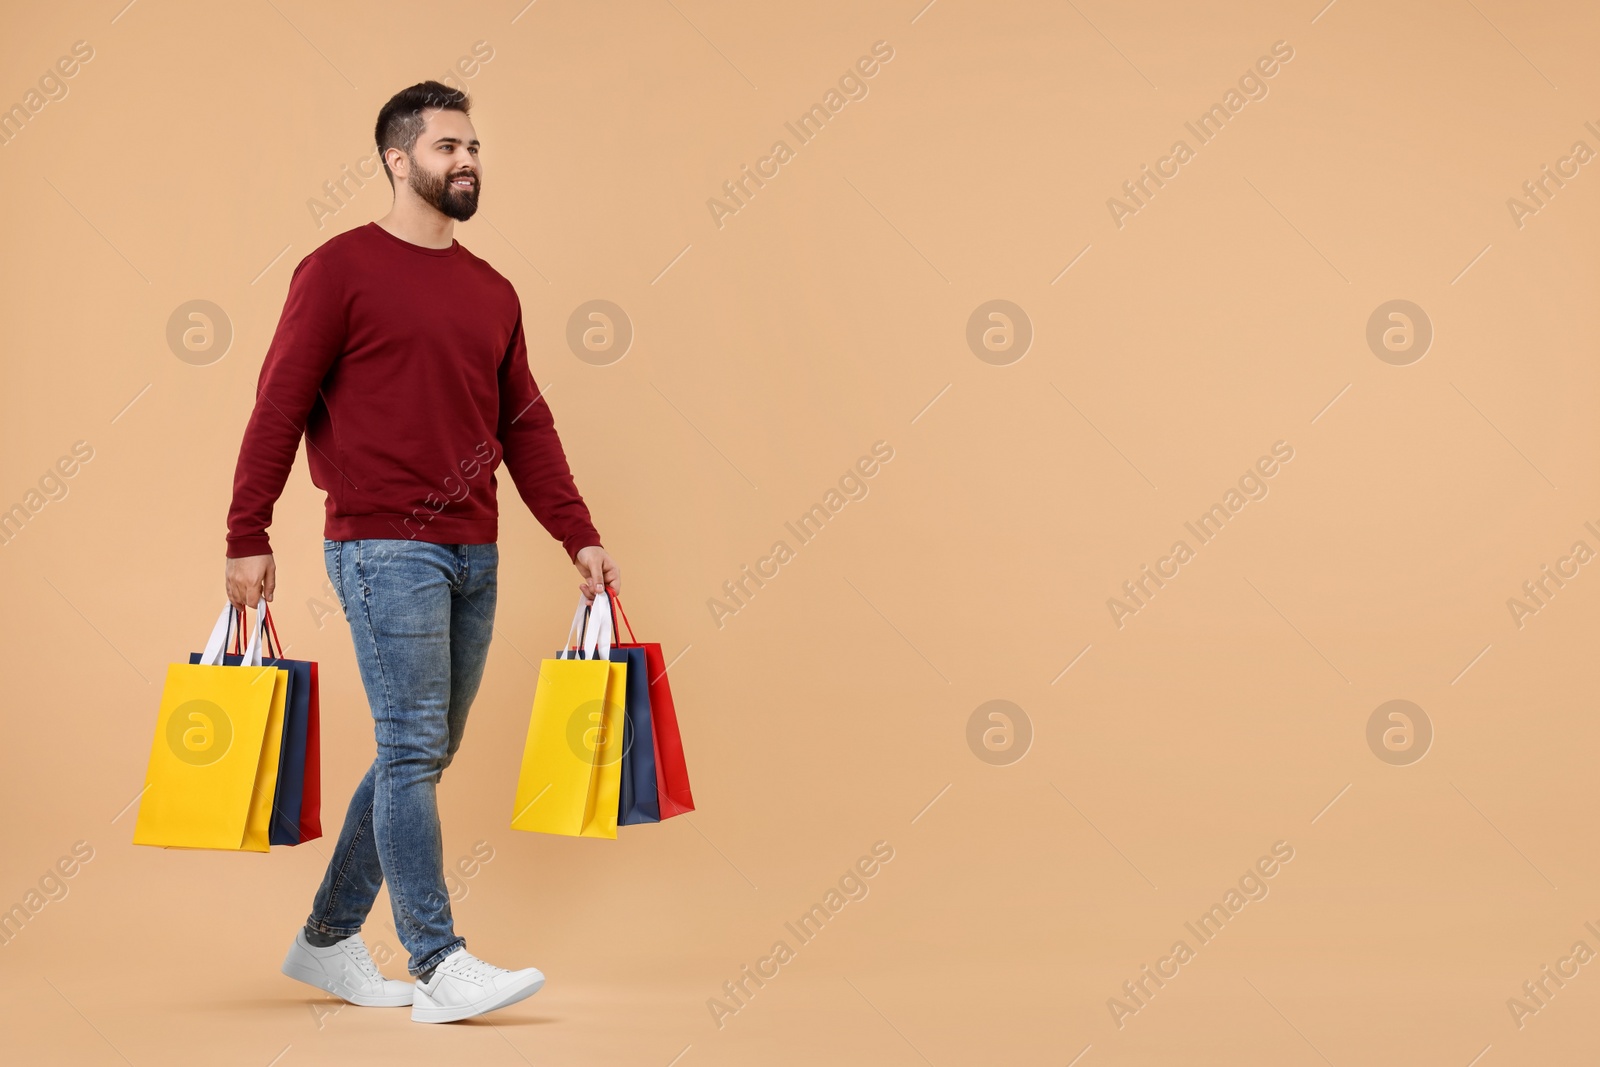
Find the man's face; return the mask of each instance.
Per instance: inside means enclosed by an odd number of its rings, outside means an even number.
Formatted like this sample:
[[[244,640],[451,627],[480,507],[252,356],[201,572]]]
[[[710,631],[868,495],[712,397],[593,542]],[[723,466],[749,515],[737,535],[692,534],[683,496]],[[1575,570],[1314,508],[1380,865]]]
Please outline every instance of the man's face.
[[[410,156],[407,185],[420,198],[447,216],[458,221],[468,221],[477,210],[481,183],[481,167],[478,159],[479,143],[469,118],[459,111],[435,109],[426,114],[426,124]]]

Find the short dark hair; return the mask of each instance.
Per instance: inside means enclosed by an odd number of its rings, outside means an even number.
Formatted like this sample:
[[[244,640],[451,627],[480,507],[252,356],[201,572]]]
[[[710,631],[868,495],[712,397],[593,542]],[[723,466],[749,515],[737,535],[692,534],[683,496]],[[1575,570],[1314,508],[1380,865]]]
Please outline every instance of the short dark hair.
[[[389,184],[394,187],[394,176],[387,164],[386,153],[389,148],[398,148],[410,157],[425,125],[424,110],[431,109],[455,110],[465,114],[470,114],[470,100],[465,92],[431,80],[413,85],[395,94],[380,110],[375,129],[375,141]]]

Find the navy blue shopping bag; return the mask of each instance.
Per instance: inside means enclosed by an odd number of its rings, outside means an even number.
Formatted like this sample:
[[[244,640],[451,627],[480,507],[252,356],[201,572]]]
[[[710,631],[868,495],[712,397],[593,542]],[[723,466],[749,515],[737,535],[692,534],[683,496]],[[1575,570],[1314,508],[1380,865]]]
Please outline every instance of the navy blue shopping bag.
[[[619,825],[660,822],[660,816],[647,668],[644,648],[626,648],[612,647],[609,654],[610,661],[627,663],[623,750],[618,820]]]

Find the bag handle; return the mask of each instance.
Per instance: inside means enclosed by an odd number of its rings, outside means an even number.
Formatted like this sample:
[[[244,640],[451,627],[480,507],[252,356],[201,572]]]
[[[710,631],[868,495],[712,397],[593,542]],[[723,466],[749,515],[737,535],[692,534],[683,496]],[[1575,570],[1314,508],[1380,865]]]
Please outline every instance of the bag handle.
[[[227,645],[234,613],[233,605],[229,603],[224,606],[215,624],[199,663],[205,665],[221,665],[225,647]]]
[[[581,643],[588,607],[580,598],[571,624],[561,651],[557,655],[558,659],[577,658],[582,646],[574,648],[575,637]]]
[[[275,625],[270,612],[270,605],[266,605],[264,609],[268,631],[267,647],[271,649],[272,654],[271,658],[282,659],[282,647],[275,629]]]
[[[613,638],[611,613],[607,594],[603,591],[596,594],[590,610],[583,641],[583,658],[608,660]]]
[[[224,605],[211,630],[211,637],[206,640],[205,649],[200,656],[200,662],[212,668],[222,664],[222,656],[231,642],[236,653],[243,657],[239,662],[246,667],[259,667],[261,663],[261,648],[262,624],[269,622],[266,597],[256,605],[256,627],[242,653],[238,653],[238,644],[245,628],[245,611],[239,608],[236,614],[233,605]],[[238,630],[234,629],[235,616],[238,622]],[[271,638],[278,638],[275,630]]]
[[[617,594],[613,593],[611,599],[616,611],[622,622],[627,628],[629,639],[629,643],[634,644],[638,643],[637,639],[632,629],[631,624],[627,618],[620,602],[620,598]]]
[[[263,596],[256,605],[256,618],[250,639],[243,653],[240,666],[262,666],[262,641],[266,616],[266,602]]]

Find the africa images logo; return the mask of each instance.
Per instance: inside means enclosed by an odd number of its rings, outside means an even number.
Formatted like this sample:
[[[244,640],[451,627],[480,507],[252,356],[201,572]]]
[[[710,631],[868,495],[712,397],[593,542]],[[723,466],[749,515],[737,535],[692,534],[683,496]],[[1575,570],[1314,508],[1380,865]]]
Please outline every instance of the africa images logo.
[[[223,758],[229,750],[233,736],[232,720],[218,704],[204,699],[192,699],[178,706],[169,718],[166,735],[169,748],[178,759],[193,766],[208,766]]]

